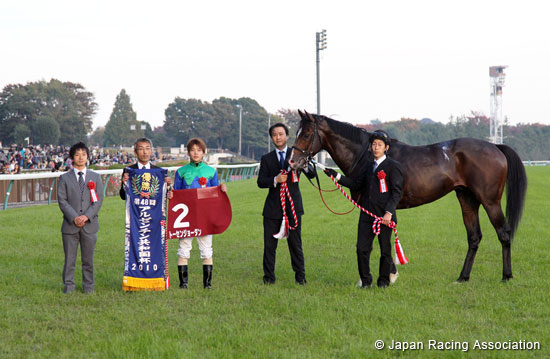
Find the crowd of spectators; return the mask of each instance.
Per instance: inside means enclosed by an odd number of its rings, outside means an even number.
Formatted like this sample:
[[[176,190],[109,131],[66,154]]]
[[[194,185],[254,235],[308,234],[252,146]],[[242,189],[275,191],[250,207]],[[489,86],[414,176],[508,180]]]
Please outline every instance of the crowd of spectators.
[[[96,165],[100,167],[107,167],[116,164],[129,165],[135,163],[137,159],[136,158],[134,152],[130,151],[124,151],[120,150],[108,149],[96,147],[90,147],[90,165]]]
[[[49,171],[53,172],[58,171],[65,171],[72,168],[72,162],[69,156],[69,146],[37,145],[30,145],[26,147],[13,145],[8,148],[0,149],[0,174],[15,174],[25,172]],[[133,151],[121,150],[113,148],[90,147],[90,155],[89,164],[101,167],[107,167],[116,164],[128,165],[136,162],[136,158]],[[159,158],[159,154],[155,153],[153,157]]]
[[[2,173],[7,174],[21,173],[25,170],[47,170],[54,171],[63,170],[71,166],[70,160],[68,160],[68,147],[60,146],[36,146],[30,145],[27,147],[13,145],[6,149],[0,149],[0,163],[2,167]]]

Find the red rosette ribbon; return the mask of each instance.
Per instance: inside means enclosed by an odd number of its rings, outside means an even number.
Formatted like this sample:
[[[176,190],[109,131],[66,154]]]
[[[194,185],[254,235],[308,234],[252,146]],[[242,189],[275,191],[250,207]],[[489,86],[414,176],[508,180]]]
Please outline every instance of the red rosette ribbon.
[[[381,193],[385,193],[388,191],[385,179],[386,177],[386,173],[382,170],[377,173],[377,176],[379,180],[380,187],[380,191]]]
[[[90,181],[89,183],[88,181],[88,187],[90,191],[90,195],[92,203],[96,202],[98,201],[98,197],[96,191],[95,192],[96,185],[94,182]]]
[[[199,183],[201,186],[201,188],[206,188],[207,180],[205,177],[200,177],[199,179]]]

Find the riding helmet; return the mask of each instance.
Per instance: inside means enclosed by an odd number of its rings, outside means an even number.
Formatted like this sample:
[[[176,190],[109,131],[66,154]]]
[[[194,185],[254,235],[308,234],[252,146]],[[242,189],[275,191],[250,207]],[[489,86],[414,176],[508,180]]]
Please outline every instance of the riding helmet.
[[[369,139],[369,145],[371,145],[374,140],[377,139],[382,140],[385,144],[386,145],[390,145],[391,140],[389,135],[386,131],[382,130],[375,130],[371,135]]]

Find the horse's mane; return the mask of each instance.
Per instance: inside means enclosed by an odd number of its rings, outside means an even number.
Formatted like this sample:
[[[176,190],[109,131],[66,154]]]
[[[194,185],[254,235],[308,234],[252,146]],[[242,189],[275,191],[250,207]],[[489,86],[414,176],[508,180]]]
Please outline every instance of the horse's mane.
[[[329,126],[333,131],[350,140],[356,143],[361,143],[364,135],[367,134],[365,130],[350,123],[337,121],[332,119],[325,116],[321,116],[323,120],[325,120]]]
[[[321,121],[325,121],[328,125],[334,132],[351,141],[355,143],[361,144],[365,137],[366,134],[368,139],[368,134],[365,130],[350,123],[338,121],[322,115],[318,115],[312,114],[313,117]],[[302,119],[299,125],[301,129],[304,123],[304,119]]]
[[[325,121],[332,130],[339,135],[355,143],[359,144],[363,144],[365,140],[370,137],[371,133],[366,130],[365,129],[346,122],[338,121],[322,115],[311,114],[314,118],[320,121]],[[392,144],[399,143],[404,144],[397,139],[390,136],[390,140]],[[306,121],[302,119],[299,124],[299,130],[303,125]]]
[[[365,135],[369,138],[371,133],[363,128],[354,125],[350,123],[338,121],[332,119],[322,115],[316,117],[320,118],[326,121],[330,128],[335,132],[352,141],[356,143],[362,143]],[[390,136],[390,140],[392,144],[399,142],[399,140]]]

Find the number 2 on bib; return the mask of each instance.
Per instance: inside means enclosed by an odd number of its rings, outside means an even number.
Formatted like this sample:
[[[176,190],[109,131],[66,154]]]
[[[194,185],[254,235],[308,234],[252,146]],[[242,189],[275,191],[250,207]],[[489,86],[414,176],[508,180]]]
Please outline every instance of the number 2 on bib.
[[[173,227],[176,228],[184,228],[189,227],[189,222],[182,222],[189,212],[188,206],[182,203],[175,205],[172,209],[172,211],[177,212],[182,209],[182,211],[175,220],[174,223]]]

